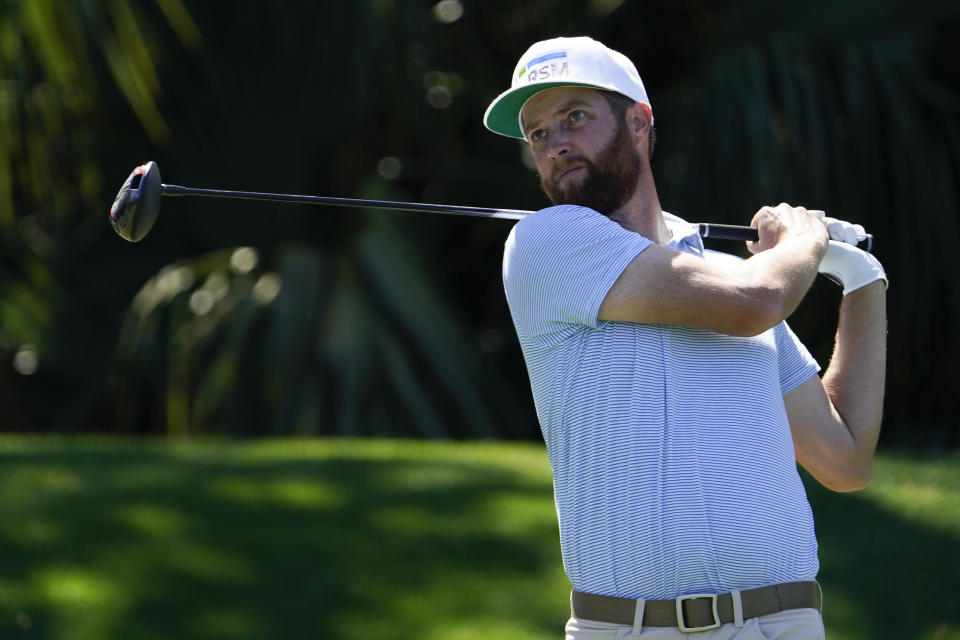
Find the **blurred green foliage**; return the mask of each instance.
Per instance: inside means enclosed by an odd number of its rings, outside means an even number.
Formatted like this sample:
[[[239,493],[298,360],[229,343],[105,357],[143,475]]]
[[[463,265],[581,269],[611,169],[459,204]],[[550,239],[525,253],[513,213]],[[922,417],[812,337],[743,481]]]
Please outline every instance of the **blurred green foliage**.
[[[538,432],[524,367],[502,295],[498,266],[509,223],[382,212],[166,198],[156,229],[137,246],[120,241],[105,222],[108,204],[134,165],[156,159],[166,183],[534,209],[546,204],[520,145],[485,132],[479,120],[489,100],[505,88],[516,57],[534,40],[559,35],[591,34],[635,59],[653,102],[659,134],[654,169],[664,207],[691,220],[746,223],[760,205],[785,201],[807,204],[865,224],[878,238],[877,252],[890,274],[890,366],[885,437],[957,445],[960,403],[951,383],[960,345],[942,334],[960,322],[960,292],[951,258],[959,231],[960,87],[955,70],[960,4],[929,0],[773,3],[756,0],[668,2],[428,2],[369,0],[338,3],[286,3],[167,0],[91,2],[33,0],[0,6],[0,429],[39,431],[103,430],[142,433],[315,434],[535,438]],[[823,365],[830,357],[838,292],[819,282],[790,322]]]

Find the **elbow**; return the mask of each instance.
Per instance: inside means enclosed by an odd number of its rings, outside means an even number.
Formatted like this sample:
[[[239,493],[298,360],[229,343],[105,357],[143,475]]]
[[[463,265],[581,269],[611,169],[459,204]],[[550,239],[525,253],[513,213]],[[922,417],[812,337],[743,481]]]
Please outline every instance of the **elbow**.
[[[786,317],[784,301],[778,291],[766,288],[753,291],[747,295],[740,306],[739,313],[734,314],[735,320],[728,333],[735,336],[746,337],[756,336],[772,328],[781,322]]]
[[[781,288],[768,286],[758,289],[755,294],[755,311],[758,323],[764,327],[760,332],[765,331],[775,326],[784,320],[792,310],[788,306],[787,301]]]
[[[868,462],[864,464],[851,465],[845,469],[843,473],[832,479],[827,488],[835,492],[842,493],[849,493],[859,491],[864,489],[869,485],[872,478],[872,464]]]

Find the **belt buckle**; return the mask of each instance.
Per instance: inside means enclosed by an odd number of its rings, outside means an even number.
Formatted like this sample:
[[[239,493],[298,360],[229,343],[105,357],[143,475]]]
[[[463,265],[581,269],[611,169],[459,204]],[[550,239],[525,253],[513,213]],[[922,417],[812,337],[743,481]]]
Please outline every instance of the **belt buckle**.
[[[718,613],[718,596],[715,594],[692,594],[676,598],[676,604],[678,628],[681,632],[688,633],[699,632],[719,628],[721,623]],[[710,599],[712,607],[712,614],[714,621],[712,624],[696,627],[688,627],[685,621],[683,607],[683,602],[691,600],[698,600],[701,599]]]

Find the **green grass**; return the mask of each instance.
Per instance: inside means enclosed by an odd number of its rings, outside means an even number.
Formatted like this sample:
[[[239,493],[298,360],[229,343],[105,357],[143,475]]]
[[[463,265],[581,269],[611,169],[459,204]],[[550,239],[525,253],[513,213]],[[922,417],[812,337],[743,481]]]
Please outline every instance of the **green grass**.
[[[88,438],[33,438],[0,437],[0,638],[102,640],[110,638],[246,639],[301,638],[358,639],[557,639],[567,616],[568,583],[561,568],[549,469],[543,447],[530,444],[444,443],[362,440],[206,441],[166,442]],[[835,495],[808,484],[818,526],[829,639],[960,638],[960,454],[882,453],[870,489],[854,495]]]

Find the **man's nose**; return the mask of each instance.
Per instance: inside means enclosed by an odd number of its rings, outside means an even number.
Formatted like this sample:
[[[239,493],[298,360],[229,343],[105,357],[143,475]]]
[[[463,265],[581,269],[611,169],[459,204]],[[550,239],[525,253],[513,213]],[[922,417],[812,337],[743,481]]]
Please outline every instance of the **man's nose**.
[[[571,149],[569,137],[565,132],[558,131],[551,134],[547,151],[548,155],[551,159],[556,159],[571,152]]]

